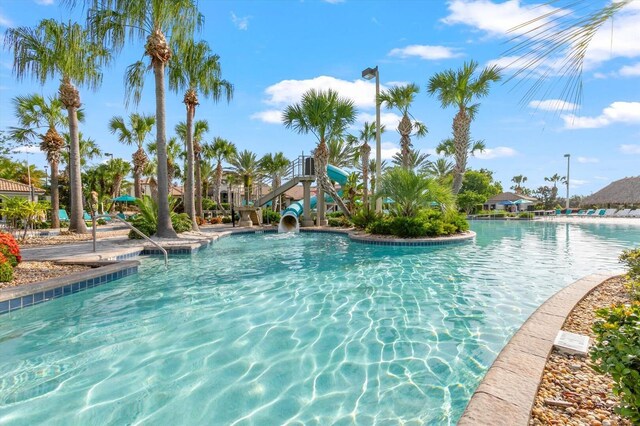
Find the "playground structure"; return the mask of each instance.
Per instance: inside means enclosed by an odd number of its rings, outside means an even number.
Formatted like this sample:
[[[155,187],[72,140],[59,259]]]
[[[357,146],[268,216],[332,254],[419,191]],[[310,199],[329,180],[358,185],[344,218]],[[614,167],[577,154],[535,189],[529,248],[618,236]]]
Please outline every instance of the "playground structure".
[[[279,226],[279,232],[296,232],[300,226],[305,227],[315,226],[311,215],[312,209],[317,208],[317,215],[316,220],[318,226],[326,226],[326,203],[334,201],[329,197],[327,197],[322,189],[318,187],[316,196],[311,197],[311,185],[316,179],[313,157],[301,155],[297,159],[292,161],[285,175],[286,182],[258,199],[253,208],[247,208],[245,221],[242,216],[246,212],[241,211],[241,219],[240,226],[252,226],[248,215],[258,207],[262,207],[270,201],[302,182],[303,188],[303,200],[294,202],[284,210]],[[329,178],[342,186],[346,183],[348,174],[341,169],[332,165],[327,165],[327,173]]]

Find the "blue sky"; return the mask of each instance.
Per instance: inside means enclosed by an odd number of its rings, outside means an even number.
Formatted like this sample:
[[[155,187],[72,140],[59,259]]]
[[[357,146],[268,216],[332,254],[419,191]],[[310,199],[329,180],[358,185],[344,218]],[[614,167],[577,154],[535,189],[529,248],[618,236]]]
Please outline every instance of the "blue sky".
[[[504,56],[513,35],[507,31],[549,9],[542,2],[473,0],[431,1],[308,0],[300,1],[199,1],[206,22],[200,35],[221,57],[223,77],[235,84],[235,95],[230,104],[202,99],[195,119],[208,119],[211,129],[206,139],[220,136],[259,154],[282,151],[291,159],[303,151],[307,153],[316,145],[313,135],[298,135],[278,122],[281,109],[299,100],[301,94],[309,88],[333,88],[354,100],[360,115],[353,132],[375,117],[374,82],[360,79],[362,69],[379,65],[382,88],[404,82],[415,82],[421,89],[411,113],[426,124],[430,132],[425,138],[413,140],[415,148],[432,153],[439,141],[450,136],[454,109],[442,110],[436,98],[426,95],[426,83],[435,72],[457,68],[472,58],[484,66],[490,64],[509,65],[512,61]],[[513,176],[522,174],[528,177],[527,186],[534,188],[544,184],[544,176],[566,173],[565,153],[571,153],[571,194],[591,194],[616,179],[640,175],[640,45],[637,41],[640,24],[640,0],[636,0],[596,35],[586,56],[583,103],[574,113],[560,112],[549,106],[558,95],[537,96],[523,105],[523,90],[513,82],[493,86],[489,96],[481,100],[481,107],[471,129],[473,138],[485,140],[488,150],[469,161],[469,167],[491,169],[507,189]],[[130,44],[105,71],[103,85],[95,92],[80,87],[86,119],[80,128],[84,135],[95,139],[104,151],[129,159],[134,149],[118,143],[106,126],[112,115],[127,116],[130,112],[154,113],[153,79],[149,73],[140,105],[124,108],[123,74],[126,66],[142,57],[142,43]],[[55,0],[4,0],[0,6],[0,32],[14,26],[33,26],[43,18],[85,21],[81,10],[68,11]],[[10,99],[29,93],[56,94],[57,79],[42,87],[29,80],[18,82],[12,74],[10,51],[2,50],[0,60],[0,130],[15,125]],[[382,110],[388,131],[383,136],[383,157],[389,158],[398,148],[399,134],[394,130],[399,112]],[[167,92],[167,134],[172,137],[174,125],[186,118],[181,94]],[[41,153],[32,153],[29,160],[42,166],[46,163]],[[26,153],[18,153],[17,159],[25,159]],[[507,76],[513,72],[512,66],[504,71]],[[553,64],[547,68],[553,74]]]

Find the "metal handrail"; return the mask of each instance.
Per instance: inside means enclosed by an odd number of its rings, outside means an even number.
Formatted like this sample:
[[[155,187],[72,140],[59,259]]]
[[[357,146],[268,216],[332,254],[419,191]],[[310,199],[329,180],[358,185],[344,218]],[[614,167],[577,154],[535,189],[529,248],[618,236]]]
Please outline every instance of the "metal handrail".
[[[92,217],[93,231],[92,229],[93,239],[93,252],[96,253],[96,219],[101,218],[108,217],[119,221],[126,225],[130,229],[132,230],[156,247],[163,253],[164,257],[165,269],[168,265],[168,254],[166,250],[161,246],[143,233],[138,229],[125,220],[124,220],[116,215],[98,215]]]

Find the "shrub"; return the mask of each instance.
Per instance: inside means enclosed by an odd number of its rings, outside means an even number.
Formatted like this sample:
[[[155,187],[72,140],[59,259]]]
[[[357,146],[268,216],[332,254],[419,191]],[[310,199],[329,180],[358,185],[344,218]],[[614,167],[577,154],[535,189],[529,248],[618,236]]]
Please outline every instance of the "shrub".
[[[209,223],[212,224],[219,224],[223,222],[223,218],[221,217],[212,217],[209,219]]]
[[[9,282],[13,280],[13,268],[10,263],[8,259],[4,255],[3,253],[0,253],[0,282]]]
[[[202,206],[203,210],[213,210],[216,208],[216,204],[214,200],[207,198],[203,198],[202,201]]]
[[[616,412],[629,419],[634,424],[640,424],[640,302],[636,301],[631,305],[614,306],[596,311],[597,316],[601,319],[594,324],[593,329],[596,335],[595,345],[591,349],[591,358],[595,363],[593,367],[598,372],[610,374],[615,382],[613,392],[621,397],[621,405],[616,408]]]
[[[421,237],[427,235],[427,226],[428,222],[419,217],[395,217],[392,221],[392,233],[400,237]]]
[[[281,217],[280,213],[269,209],[266,209],[262,211],[263,217],[263,222],[266,223],[279,223],[281,218]]]
[[[232,223],[232,218],[229,216],[226,216],[222,217],[221,221],[223,224],[227,224]]]
[[[344,216],[334,217],[329,217],[328,220],[328,225],[332,227],[351,227],[352,225],[351,221],[343,215]]]
[[[379,217],[373,209],[366,209],[364,208],[359,210],[356,214],[352,216],[352,221],[355,226],[361,229],[365,229]]]
[[[454,234],[458,232],[463,232],[469,230],[469,225],[464,216],[455,212],[450,212],[444,213],[440,210],[434,209],[425,209],[420,211],[417,215],[412,217],[395,216],[378,217],[369,224],[366,228],[367,232],[374,234],[387,235],[395,235],[403,238],[426,237],[424,236],[434,237]]]
[[[373,221],[367,226],[366,231],[372,234],[389,235],[393,234],[393,224],[391,218],[387,216],[388,217],[379,217]]]
[[[230,210],[230,203],[221,203],[221,207],[225,210]]]
[[[199,216],[196,216],[196,222],[198,226],[200,226],[206,223],[205,219]]]
[[[329,218],[337,218],[345,216],[343,215],[345,214],[341,211],[336,211],[338,212],[331,212],[326,214],[326,217]]]
[[[518,217],[521,218],[532,219],[534,216],[534,214],[530,212],[522,212],[518,214]]]
[[[626,285],[633,299],[640,301],[640,248],[627,250],[623,251],[619,258],[620,262],[624,263],[628,269],[626,276]]]
[[[171,219],[173,227],[176,233],[181,233],[189,231],[192,229],[192,221],[186,213],[181,213],[177,214],[172,214]]]
[[[101,218],[97,220],[97,224],[100,225],[106,225],[107,223],[107,221],[103,218]]]
[[[13,235],[6,233],[0,232],[0,252],[12,268],[17,266],[21,261],[20,249]]]

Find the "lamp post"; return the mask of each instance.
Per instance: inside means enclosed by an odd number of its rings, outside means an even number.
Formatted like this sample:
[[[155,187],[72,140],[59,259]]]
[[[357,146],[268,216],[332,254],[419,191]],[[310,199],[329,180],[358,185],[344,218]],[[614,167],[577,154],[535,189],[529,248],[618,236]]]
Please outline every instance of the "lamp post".
[[[48,166],[46,165],[44,165],[45,175],[45,188],[48,184]]]
[[[375,98],[376,108],[376,186],[379,187],[381,180],[381,151],[380,128],[380,105],[378,101],[380,90],[379,74],[378,65],[374,68],[367,68],[362,71],[362,77],[369,80],[375,77],[376,81],[376,94]],[[376,196],[376,207],[375,209],[376,213],[381,213],[382,209],[382,199]]]
[[[109,157],[109,161],[112,161],[113,159],[113,154],[111,153],[104,153],[105,158],[106,157]]]
[[[569,192],[570,172],[570,154],[566,154],[563,156],[567,158],[567,167],[566,186],[567,184],[566,193],[566,199],[565,208],[569,210]]]

